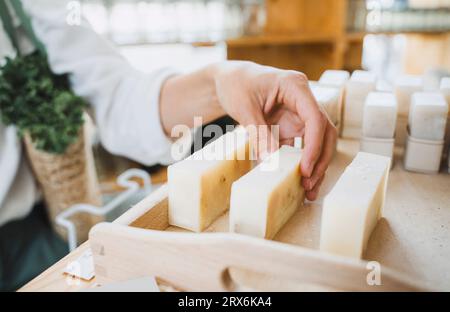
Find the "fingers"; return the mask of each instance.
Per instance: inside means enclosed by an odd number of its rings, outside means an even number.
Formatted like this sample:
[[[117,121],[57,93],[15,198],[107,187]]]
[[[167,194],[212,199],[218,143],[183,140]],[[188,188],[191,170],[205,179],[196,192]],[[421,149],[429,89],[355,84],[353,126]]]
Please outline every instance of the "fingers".
[[[326,122],[323,121],[323,117],[319,116],[308,120],[305,122],[304,149],[301,161],[301,165],[302,175],[306,177],[311,177],[317,162],[322,152],[322,148],[323,144],[326,127]]]
[[[312,176],[316,164],[320,157],[326,129],[329,121],[325,113],[321,110],[314,97],[310,89],[306,76],[300,73],[292,72],[282,79],[280,83],[279,101],[286,105],[290,109],[295,111],[303,122],[305,126],[304,133],[304,144],[305,148],[302,155],[301,165],[302,175],[308,178]]]
[[[305,194],[306,198],[310,201],[313,201],[317,199],[320,189],[320,187],[325,177],[325,175],[323,175],[318,181],[312,190],[308,191],[307,190]]]
[[[277,127],[271,127],[267,125],[262,112],[259,110],[255,109],[252,114],[245,126],[249,135],[251,147],[252,152],[256,154],[255,159],[259,160],[263,160],[270,154],[274,152],[278,149],[279,145],[279,140],[278,142],[279,135]]]
[[[337,132],[334,126],[330,122],[328,124],[324,138],[324,142],[321,155],[314,168],[314,170],[310,178],[304,178],[302,183],[304,188],[308,191],[314,189],[322,177],[324,176],[330,162],[331,162],[334,152],[337,139]]]
[[[317,197],[320,186],[324,178],[325,173],[332,158],[337,138],[337,131],[330,121],[326,114],[316,101],[309,86],[306,76],[299,73],[291,73],[280,81],[280,88],[278,101],[286,105],[287,108],[297,113],[299,118],[304,122],[304,148],[300,165],[303,179],[302,183],[305,189],[307,198],[313,200]]]

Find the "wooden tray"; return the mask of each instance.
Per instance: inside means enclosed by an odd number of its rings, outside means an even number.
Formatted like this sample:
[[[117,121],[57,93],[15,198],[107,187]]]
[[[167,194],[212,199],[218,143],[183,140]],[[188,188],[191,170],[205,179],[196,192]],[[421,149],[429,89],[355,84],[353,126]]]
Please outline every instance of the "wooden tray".
[[[323,253],[317,250],[320,231],[321,199],[331,188],[343,170],[351,161],[359,146],[346,141],[340,142],[338,152],[329,171],[318,202],[305,204],[272,241],[236,234],[228,233],[228,213],[221,217],[203,233],[194,233],[168,225],[167,187],[163,186],[112,223],[102,223],[91,229],[90,243],[94,256],[96,279],[99,284],[152,275],[156,276],[159,282],[180,290],[203,291],[263,290],[267,291],[314,290],[344,290],[393,291],[425,290],[431,288],[448,288],[448,265],[446,259],[447,247],[443,256],[430,258],[430,263],[424,263],[422,259],[409,258],[399,246],[410,246],[411,240],[403,233],[398,238],[392,230],[403,218],[403,201],[398,199],[397,182],[404,183],[399,177],[411,174],[404,171],[400,164],[391,172],[385,213],[388,217],[380,221],[372,236],[363,261],[356,260]],[[381,263],[381,286],[369,286],[366,277],[371,270],[367,265],[372,260]],[[413,213],[418,211],[417,205],[423,207],[420,194],[412,192],[405,196],[417,206],[408,207]],[[400,229],[408,234],[418,226],[414,224],[401,224]],[[446,269],[439,280],[436,270]],[[426,250],[421,244],[416,244],[415,249]],[[428,176],[419,176],[418,185],[422,178],[429,182]],[[403,243],[395,240],[405,236]],[[439,175],[435,179],[446,179]],[[426,228],[430,232],[434,229]]]

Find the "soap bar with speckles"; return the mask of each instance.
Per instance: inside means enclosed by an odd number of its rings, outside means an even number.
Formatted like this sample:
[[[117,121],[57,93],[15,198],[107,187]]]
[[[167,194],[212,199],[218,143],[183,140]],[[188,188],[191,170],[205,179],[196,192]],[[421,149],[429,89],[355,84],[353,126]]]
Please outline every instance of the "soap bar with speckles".
[[[411,100],[411,105],[408,124],[410,130],[410,134],[413,138],[418,139],[435,141],[439,141],[444,139],[448,114],[448,105],[443,95],[437,92],[422,92],[418,93],[413,93]]]
[[[239,128],[232,132],[229,132],[185,159],[168,167],[168,200],[169,224],[197,232],[202,231],[229,209],[230,194],[232,183],[250,170],[252,166],[248,136],[245,128]]]
[[[323,251],[354,258],[361,258],[371,234],[382,215],[382,210],[384,203],[390,163],[390,158],[368,153],[360,152],[346,169],[330,192],[325,197],[323,204],[321,227],[320,248]]]
[[[385,138],[390,139],[394,137],[397,117],[397,105],[395,96],[391,93],[383,92],[371,92],[366,99],[363,118],[363,137],[380,138]]]
[[[254,169],[235,182],[233,182],[230,206],[230,231],[262,238],[272,239],[299,208],[303,205],[304,197],[304,190],[301,185],[301,175],[299,166],[301,157],[301,149],[289,146],[282,146],[278,151],[272,154]]]

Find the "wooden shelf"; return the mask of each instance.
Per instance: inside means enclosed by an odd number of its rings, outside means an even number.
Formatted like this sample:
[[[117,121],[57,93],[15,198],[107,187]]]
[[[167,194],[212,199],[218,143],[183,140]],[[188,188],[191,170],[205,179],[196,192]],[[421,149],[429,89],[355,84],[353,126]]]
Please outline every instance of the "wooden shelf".
[[[251,36],[245,36],[224,40],[228,47],[236,48],[245,47],[280,45],[314,44],[330,43],[334,43],[338,40],[336,36],[325,34],[263,34],[265,35]],[[222,42],[220,41],[205,41],[203,42],[193,42],[192,45],[196,47],[213,46]],[[366,33],[353,33],[346,35],[346,38],[351,41],[355,41],[362,40]]]
[[[252,47],[276,45],[288,45],[334,43],[342,39],[336,35],[322,34],[306,34],[267,34],[255,36],[245,36],[224,40],[228,47],[234,48],[247,47]],[[366,32],[348,32],[343,35],[344,40],[350,43],[354,43],[363,42],[365,35],[396,35],[400,34],[409,35],[438,35],[449,34],[450,31],[419,31],[397,32]],[[202,47],[213,46],[223,42],[224,41],[204,41],[200,42],[192,42],[191,44],[196,47]]]
[[[328,34],[272,34],[264,34],[266,35],[254,36],[250,36],[232,39],[225,41],[229,47],[243,47],[250,46],[273,45],[287,45],[307,43],[315,44],[318,43],[334,43],[335,37]]]
[[[232,39],[227,41],[227,57],[231,60],[247,60],[271,66],[287,69],[302,71],[311,79],[317,80],[325,69],[341,69],[350,62],[346,61],[347,56],[352,58],[351,65],[360,64],[361,60],[362,40],[357,40],[351,37],[353,41],[348,41],[345,30],[346,26],[347,0],[266,0],[266,24],[263,35],[257,36]]]
[[[345,37],[348,42],[358,42],[363,41],[364,37],[369,33],[363,32],[349,32],[347,33],[346,33]]]

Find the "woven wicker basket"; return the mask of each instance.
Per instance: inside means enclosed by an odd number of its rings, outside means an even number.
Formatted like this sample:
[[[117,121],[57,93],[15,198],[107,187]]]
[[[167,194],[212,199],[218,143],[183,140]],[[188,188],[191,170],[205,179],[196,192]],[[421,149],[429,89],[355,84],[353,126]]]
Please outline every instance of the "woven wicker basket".
[[[78,140],[68,147],[67,151],[61,155],[50,154],[36,149],[32,143],[29,135],[24,136],[25,147],[32,167],[35,175],[41,187],[47,207],[49,217],[52,224],[58,234],[65,239],[67,239],[67,230],[55,224],[55,217],[60,213],[75,204],[82,203],[92,204],[96,206],[101,206],[101,197],[91,148],[89,144],[86,144],[86,131],[82,127]],[[77,229],[77,239],[79,243],[86,241],[88,237],[88,233],[91,227],[102,220],[102,218],[83,213],[74,215],[72,219]]]

